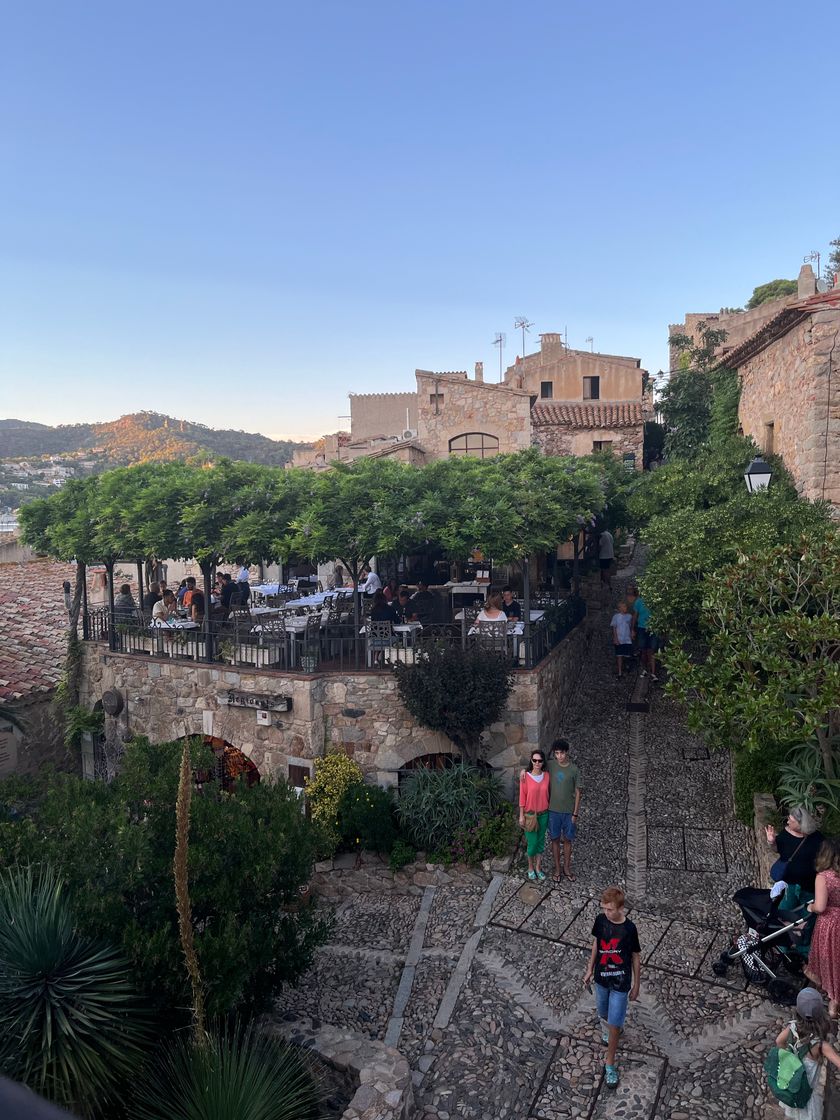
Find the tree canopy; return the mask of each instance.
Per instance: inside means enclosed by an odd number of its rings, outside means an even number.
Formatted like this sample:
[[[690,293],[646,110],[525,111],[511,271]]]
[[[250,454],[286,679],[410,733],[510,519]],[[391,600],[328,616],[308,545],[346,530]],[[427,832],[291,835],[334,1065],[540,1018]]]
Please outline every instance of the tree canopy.
[[[776,279],[754,288],[752,295],[746,305],[747,310],[753,309],[764,303],[797,293],[798,285],[796,280]]]

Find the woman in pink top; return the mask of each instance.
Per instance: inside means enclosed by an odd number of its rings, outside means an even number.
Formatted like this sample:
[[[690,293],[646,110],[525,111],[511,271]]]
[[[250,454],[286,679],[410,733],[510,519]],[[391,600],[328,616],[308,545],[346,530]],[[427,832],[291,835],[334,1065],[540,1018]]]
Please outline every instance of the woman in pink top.
[[[829,1017],[836,1018],[840,1004],[840,839],[832,838],[824,841],[816,859],[815,900],[807,906],[809,911],[818,915],[812,936],[806,974],[826,992],[829,998]]]
[[[527,770],[521,775],[519,800],[520,812],[519,821],[520,827],[525,828],[526,814],[536,814],[536,830],[525,832],[528,862],[528,880],[543,880],[547,877],[541,869],[541,857],[544,849],[549,803],[550,777],[546,770],[546,761],[544,752],[538,748],[531,752],[530,761]]]

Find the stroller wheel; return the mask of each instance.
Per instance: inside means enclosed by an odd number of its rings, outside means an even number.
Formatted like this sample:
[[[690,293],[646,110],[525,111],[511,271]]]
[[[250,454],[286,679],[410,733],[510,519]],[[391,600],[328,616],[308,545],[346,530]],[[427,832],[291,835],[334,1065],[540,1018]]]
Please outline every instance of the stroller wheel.
[[[767,986],[767,995],[772,1002],[783,1006],[791,1006],[795,1004],[798,993],[798,987],[783,980],[775,979],[769,982]]]
[[[712,963],[711,968],[714,975],[718,977],[723,977],[727,975],[728,971],[728,963],[724,958],[723,954],[722,957]]]

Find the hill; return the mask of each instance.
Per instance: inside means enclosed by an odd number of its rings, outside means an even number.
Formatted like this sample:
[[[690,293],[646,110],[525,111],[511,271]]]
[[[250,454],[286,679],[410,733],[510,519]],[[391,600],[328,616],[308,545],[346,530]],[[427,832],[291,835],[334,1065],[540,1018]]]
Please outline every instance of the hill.
[[[290,441],[274,440],[259,434],[217,429],[151,412],[139,412],[105,423],[50,426],[11,419],[0,420],[0,459],[69,455],[91,452],[102,466],[128,465],[142,462],[184,459],[199,455],[215,458],[223,457],[272,465],[282,465],[290,460],[294,449],[307,445]]]

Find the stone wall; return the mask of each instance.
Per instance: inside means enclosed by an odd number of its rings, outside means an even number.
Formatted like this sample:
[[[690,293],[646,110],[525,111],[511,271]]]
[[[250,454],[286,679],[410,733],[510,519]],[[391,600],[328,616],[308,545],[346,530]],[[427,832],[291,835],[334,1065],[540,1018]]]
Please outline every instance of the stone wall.
[[[384,393],[350,394],[351,424],[351,441],[365,440],[378,436],[401,435],[406,428],[417,429],[417,398],[413,392],[401,392],[397,393]],[[407,410],[409,422],[406,423]]]
[[[738,416],[745,434],[753,437],[760,448],[768,451],[768,425],[772,424],[772,450],[782,457],[801,494],[812,499],[823,497],[840,508],[840,345],[830,354],[840,336],[840,310],[816,311],[739,368],[742,389]],[[828,400],[830,365],[831,369],[831,401]]]
[[[125,706],[119,717],[106,719],[106,737],[115,744],[133,734],[143,734],[158,742],[196,734],[218,737],[243,751],[265,775],[289,776],[289,765],[311,769],[313,760],[329,750],[342,750],[358,762],[369,781],[388,787],[397,786],[400,768],[421,755],[455,752],[450,739],[416,724],[399,699],[394,678],[388,673],[366,672],[309,676],[217,668],[185,660],[128,656],[110,652],[97,643],[84,643],[82,703],[90,708],[109,689],[122,694]],[[532,671],[516,671],[507,710],[486,732],[487,760],[499,771],[509,791],[513,789],[517,771],[533,746],[548,747],[558,730],[561,713],[577,677],[590,634],[585,620]],[[292,697],[290,712],[271,712],[271,726],[258,725],[255,710],[226,706],[224,699],[229,689]]]
[[[546,455],[571,455],[584,456],[592,453],[594,441],[613,441],[612,453],[620,458],[625,454],[632,452],[636,458],[636,469],[641,470],[643,466],[644,424],[634,427],[611,429],[582,429],[553,424],[533,423],[533,441]]]
[[[724,311],[705,313],[687,313],[683,322],[669,325],[669,337],[677,333],[688,335],[695,343],[699,342],[699,324],[704,321],[709,328],[727,331],[727,338],[718,351],[723,355],[739,346],[785,308],[797,302],[799,297],[796,293],[776,300],[768,301],[751,310],[742,312]],[[679,369],[679,352],[670,346],[670,370],[673,372]]]
[[[418,443],[431,458],[445,458],[449,456],[449,440],[467,433],[484,433],[495,437],[499,440],[498,452],[505,453],[527,449],[531,443],[530,398],[527,392],[496,384],[459,378],[441,376],[417,370],[416,374],[418,410]]]

